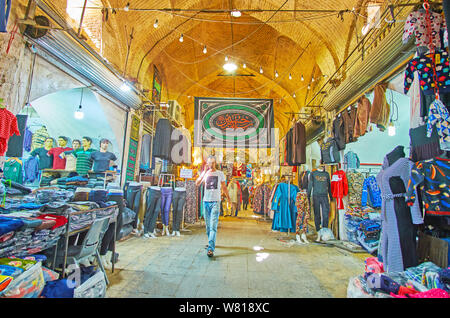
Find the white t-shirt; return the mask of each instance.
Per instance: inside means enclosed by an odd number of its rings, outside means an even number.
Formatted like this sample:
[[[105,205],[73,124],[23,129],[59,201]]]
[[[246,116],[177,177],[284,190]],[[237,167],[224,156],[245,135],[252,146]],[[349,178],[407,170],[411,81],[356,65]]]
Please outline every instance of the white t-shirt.
[[[221,201],[221,188],[222,182],[226,181],[225,174],[221,171],[215,170],[217,171],[212,172],[212,171],[207,172],[203,178],[203,180],[205,183],[205,188],[203,201],[209,202],[214,201]]]

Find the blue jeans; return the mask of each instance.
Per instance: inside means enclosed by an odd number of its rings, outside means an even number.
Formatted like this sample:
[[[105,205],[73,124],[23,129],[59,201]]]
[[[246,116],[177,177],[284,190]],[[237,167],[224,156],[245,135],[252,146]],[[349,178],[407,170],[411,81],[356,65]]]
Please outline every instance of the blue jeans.
[[[220,210],[220,201],[212,201],[210,202],[203,202],[204,208],[204,214],[206,226],[206,233],[208,237],[208,251],[210,250],[214,252],[215,248],[217,230],[219,218]]]

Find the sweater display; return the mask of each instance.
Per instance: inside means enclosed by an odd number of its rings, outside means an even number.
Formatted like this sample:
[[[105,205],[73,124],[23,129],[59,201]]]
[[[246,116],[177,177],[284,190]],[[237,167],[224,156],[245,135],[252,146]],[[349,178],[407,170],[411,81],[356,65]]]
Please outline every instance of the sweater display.
[[[332,200],[332,194],[330,181],[330,177],[329,173],[325,171],[316,170],[311,172],[308,185],[308,199],[311,195],[316,196],[329,196],[330,200]]]
[[[417,162],[411,169],[410,179],[408,183],[407,194],[407,201],[409,205],[417,204],[417,194],[416,196],[417,189],[421,189],[422,198],[425,208],[426,214],[437,216],[450,216],[450,189],[449,185],[450,167],[450,159],[441,158],[437,157],[432,159]]]
[[[0,156],[4,156],[7,150],[7,146],[9,138],[15,134],[19,136],[20,134],[16,116],[9,111],[5,108],[0,108]]]

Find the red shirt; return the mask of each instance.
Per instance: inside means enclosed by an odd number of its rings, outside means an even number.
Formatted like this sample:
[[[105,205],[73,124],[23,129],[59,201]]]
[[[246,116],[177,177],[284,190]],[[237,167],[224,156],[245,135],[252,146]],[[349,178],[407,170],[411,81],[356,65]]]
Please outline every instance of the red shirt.
[[[344,171],[340,170],[335,172],[332,176],[331,181],[331,188],[332,196],[337,199],[337,208],[340,209],[344,209],[344,205],[342,199],[342,198],[348,194],[348,183],[346,175]]]
[[[72,148],[68,147],[63,148],[61,147],[57,147],[49,150],[48,154],[49,156],[53,156],[53,169],[63,169],[64,171],[66,164],[66,158],[62,159],[60,158],[60,154],[66,151],[74,150]]]
[[[5,108],[0,108],[0,138],[2,138],[7,140],[12,136],[15,134],[20,137],[20,133],[18,128],[17,119],[15,115]]]

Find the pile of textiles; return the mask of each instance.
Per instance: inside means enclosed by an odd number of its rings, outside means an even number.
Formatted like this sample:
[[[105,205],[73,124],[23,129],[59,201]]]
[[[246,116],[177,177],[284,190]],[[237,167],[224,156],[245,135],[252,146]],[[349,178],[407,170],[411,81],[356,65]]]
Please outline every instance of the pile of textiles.
[[[69,208],[70,222],[70,232],[78,230],[86,227],[93,223],[96,218],[108,217],[118,213],[118,209],[115,201],[109,201],[104,203],[104,209],[97,210],[101,208],[100,205],[95,202],[87,201],[80,201],[68,203]],[[82,212],[87,211],[84,213],[76,213],[78,212]]]
[[[73,199],[73,192],[71,191],[62,190],[46,189],[41,189],[43,190],[38,190],[36,193],[36,198],[39,203],[45,204],[45,203],[57,201],[62,202],[67,202]]]
[[[58,279],[59,275],[53,271],[47,268],[42,266],[42,264],[47,258],[43,255],[33,255],[23,258],[14,257],[4,258],[0,258],[0,298],[38,298],[41,294],[46,283],[53,281]]]
[[[422,264],[414,268],[410,268],[403,272],[395,272],[385,273],[383,269],[383,264],[375,258],[368,258],[366,261],[366,273],[350,279],[347,292],[347,297],[352,298],[446,298],[450,298],[446,285],[437,285],[426,278],[431,273],[437,274],[438,280],[440,273],[445,281],[448,269],[442,269],[430,262]]]
[[[30,212],[15,212],[5,215],[0,215],[0,257],[8,257],[13,255],[18,257],[22,257],[38,253],[56,245],[60,237],[65,233],[67,220],[67,217],[50,214],[44,214],[36,211]]]
[[[378,213],[377,210],[369,206],[363,207],[354,205],[350,205],[347,209],[345,214],[353,217],[364,218],[368,218],[368,214],[371,213]]]
[[[381,225],[379,222],[371,220],[364,220],[359,224],[358,235],[358,242],[370,253],[375,252],[378,248],[381,230]]]
[[[1,183],[5,186],[1,188],[2,196],[6,190],[6,195],[26,195],[31,193],[33,191],[28,187],[22,185],[22,184],[9,180],[1,179]]]
[[[88,179],[84,177],[80,176],[73,176],[71,177],[66,177],[55,179],[50,182],[50,185],[67,186],[84,186],[88,184]]]
[[[405,273],[410,279],[422,284],[429,289],[436,289],[436,288],[448,290],[449,277],[447,276],[450,272],[448,269],[444,270],[438,266],[431,262],[425,262],[416,267],[408,268],[406,269]]]

